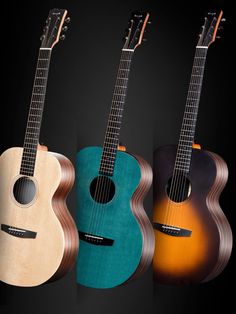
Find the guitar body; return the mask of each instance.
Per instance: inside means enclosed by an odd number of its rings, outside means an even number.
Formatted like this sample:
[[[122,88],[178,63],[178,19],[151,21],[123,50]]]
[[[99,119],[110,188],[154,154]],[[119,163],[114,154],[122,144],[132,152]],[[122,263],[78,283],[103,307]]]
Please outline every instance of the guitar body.
[[[190,185],[190,193],[187,199],[181,202],[177,202],[171,201],[167,194],[167,182],[172,177],[176,155],[176,146],[168,146],[157,149],[154,156],[154,214],[153,218],[155,231],[155,237],[156,245],[153,262],[154,272],[156,279],[159,283],[176,285],[202,282],[207,281],[217,276],[225,267],[229,259],[232,248],[232,233],[228,222],[218,203],[219,196],[226,183],[228,175],[227,167],[224,161],[216,154],[198,149],[193,149],[190,170],[188,178]]]
[[[72,266],[76,259],[78,244],[78,239],[77,230],[72,218],[67,209],[65,202],[68,193],[73,185],[74,179],[74,170],[72,165],[68,159],[61,155],[38,150],[35,164],[34,177],[26,179],[30,183],[35,183],[26,185],[23,181],[16,187],[17,180],[23,176],[19,176],[23,148],[11,148],[4,152],[0,158],[0,223],[1,227],[0,234],[0,280],[8,284],[25,287],[30,286],[35,286],[44,283],[49,280],[54,280],[59,278],[65,274]],[[32,201],[27,203],[27,199]],[[16,198],[22,202],[16,201]]]
[[[153,256],[154,246],[154,238],[152,226],[144,211],[142,202],[144,196],[151,185],[152,177],[152,172],[150,166],[142,159],[131,155],[125,152],[117,151],[114,173],[111,179],[114,185],[110,186],[111,196],[108,202],[102,203],[94,200],[91,188],[93,180],[99,176],[99,165],[102,153],[102,148],[98,147],[88,147],[80,151],[77,156],[77,208],[78,206],[77,224],[80,235],[80,249],[77,261],[77,282],[85,286],[96,288],[110,288],[120,285],[129,280],[133,279],[145,271],[150,264]]]

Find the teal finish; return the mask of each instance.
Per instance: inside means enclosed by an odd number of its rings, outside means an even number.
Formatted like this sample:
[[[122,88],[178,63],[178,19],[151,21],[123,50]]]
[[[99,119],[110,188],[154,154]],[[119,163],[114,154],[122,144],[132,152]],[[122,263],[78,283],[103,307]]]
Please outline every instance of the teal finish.
[[[130,278],[138,267],[142,254],[142,235],[140,227],[131,210],[130,203],[131,198],[140,183],[141,173],[138,161],[132,156],[124,152],[118,151],[115,164],[114,173],[112,179],[115,185],[115,194],[112,200],[105,204],[99,204],[92,199],[90,192],[90,185],[93,179],[98,176],[100,161],[101,160],[102,148],[98,147],[88,147],[81,150],[77,155],[77,224],[78,230],[100,236],[109,238],[114,240],[113,246],[108,246],[94,245],[81,240],[79,250],[77,262],[77,282],[87,287],[100,288],[110,288],[122,284]]]

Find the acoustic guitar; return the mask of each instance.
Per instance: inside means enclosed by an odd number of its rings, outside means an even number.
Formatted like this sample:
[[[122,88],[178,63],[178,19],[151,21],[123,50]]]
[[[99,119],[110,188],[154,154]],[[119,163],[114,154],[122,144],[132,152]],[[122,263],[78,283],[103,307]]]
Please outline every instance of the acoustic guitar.
[[[150,14],[137,12],[132,14],[127,36],[122,52],[108,122],[103,148],[99,147],[87,147],[78,152],[76,168],[77,172],[77,205],[78,209],[77,222],[80,239],[80,249],[77,261],[77,282],[87,287],[100,288],[109,288],[117,286],[135,278],[145,271],[150,264],[153,256],[154,246],[154,236],[152,226],[143,208],[143,199],[151,184],[152,178],[152,172],[150,166],[141,158],[130,154],[118,148],[119,140],[119,135],[124,107],[131,62],[135,49],[141,44],[145,28]]]
[[[37,65],[23,148],[14,147],[7,150],[0,156],[0,264],[0,280],[11,285],[28,287],[37,285],[60,278],[72,267],[76,259],[78,246],[78,235],[76,226],[66,206],[66,198],[74,182],[74,169],[70,161],[62,155],[55,153],[48,152],[46,147],[38,146],[44,103],[51,52],[61,36],[63,40],[65,35],[61,35],[62,29],[66,30],[67,26],[63,26],[64,21],[69,23],[69,18],[66,19],[67,10],[53,9],[49,13],[41,40]]]
[[[216,154],[208,151],[202,150],[199,145],[194,144],[194,136],[205,64],[208,48],[215,40],[220,23],[222,20],[222,11],[218,13],[208,13],[205,20],[196,48],[191,77],[183,119],[178,146],[168,146],[157,149],[154,154],[154,214],[153,218],[156,244],[153,263],[155,277],[157,282],[164,284],[178,285],[208,281],[220,274],[225,267],[230,257],[232,246],[232,234],[230,226],[224,214],[219,205],[219,197],[227,181],[228,171],[225,162]]]

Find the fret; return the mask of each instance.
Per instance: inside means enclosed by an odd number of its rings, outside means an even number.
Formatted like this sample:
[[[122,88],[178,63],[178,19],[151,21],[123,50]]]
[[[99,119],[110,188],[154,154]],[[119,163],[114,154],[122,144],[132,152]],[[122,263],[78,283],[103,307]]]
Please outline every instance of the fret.
[[[117,96],[121,96],[125,97],[127,95],[125,94],[115,93],[112,95]]]
[[[189,135],[181,134],[180,136],[180,140],[182,140],[182,138],[189,138],[193,139],[195,137],[193,135]]]
[[[179,157],[178,155],[177,160],[180,159],[187,160],[191,160],[191,157],[185,156],[186,157],[180,156]]]
[[[182,167],[175,166],[175,170],[183,171],[184,172],[188,172],[189,171],[189,167],[187,165],[186,167],[180,166]]]
[[[186,121],[186,120],[195,121],[197,119],[195,118],[184,117],[183,119]]]
[[[118,79],[127,80],[129,79],[127,78],[121,77],[117,77]]]
[[[112,103],[119,103],[124,104],[124,101],[114,100],[112,100]],[[112,107],[115,109],[117,108]],[[123,108],[119,109],[122,110],[122,109]]]
[[[182,142],[191,143],[193,142],[190,140],[185,140],[181,139],[179,142],[181,145]]]
[[[32,100],[31,103],[37,103],[42,104],[43,101],[41,100]],[[36,109],[41,110],[43,109],[39,107],[39,108]],[[33,109],[35,109],[34,107]]]
[[[187,103],[186,106],[187,109],[188,107],[191,108],[196,108],[197,109],[198,108],[198,104],[194,105]]]
[[[29,129],[39,130],[40,127],[36,127],[30,126],[26,128]]]
[[[182,136],[187,136],[186,133],[190,136],[194,136],[194,131],[190,130],[182,129],[180,133]],[[190,134],[192,135],[189,135]]]
[[[106,160],[113,160],[111,159],[115,160],[116,157],[115,156],[111,156],[111,154],[108,155],[110,156],[103,154],[103,156],[102,157]]]
[[[188,151],[192,150],[192,146],[190,149],[188,145],[179,145],[178,151],[183,152],[190,152]],[[183,148],[186,147],[188,148]]]
[[[120,127],[117,127],[108,125],[108,128],[116,129],[120,130]]]
[[[113,114],[111,112],[109,116],[120,117],[122,117],[122,115],[118,114]]]
[[[115,85],[115,89],[118,88],[127,89],[127,86],[117,85]]]
[[[33,96],[37,95],[36,96],[38,95],[43,96],[46,94],[42,93],[33,93],[32,97]]]
[[[30,115],[33,117],[41,117],[41,114],[35,114],[31,113]]]
[[[34,142],[35,143],[30,143],[26,141],[25,140],[25,144],[24,147],[28,149],[33,150],[38,146],[38,141]]]
[[[202,66],[196,65],[198,66],[193,65],[193,68],[203,68],[204,70],[204,66]]]

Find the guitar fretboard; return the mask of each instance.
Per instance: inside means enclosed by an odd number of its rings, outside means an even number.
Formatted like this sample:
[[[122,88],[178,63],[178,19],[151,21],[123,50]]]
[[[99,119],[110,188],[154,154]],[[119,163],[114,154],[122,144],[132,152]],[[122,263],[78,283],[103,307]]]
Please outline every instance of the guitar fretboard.
[[[40,48],[39,53],[36,71],[33,89],[26,130],[24,142],[22,159],[21,161],[20,174],[28,176],[34,176],[35,161],[37,152],[37,148],[39,141],[40,130],[44,105],[46,90],[48,74],[51,53],[51,49],[44,49]]]
[[[200,97],[201,91],[204,72],[206,58],[207,52],[207,47],[198,47],[197,45],[196,49],[192,71],[191,77],[184,114],[182,124],[178,146],[175,164],[175,170],[181,171],[185,173],[189,172],[191,160],[192,151],[192,147],[194,140],[196,123],[197,119]]]
[[[133,54],[134,50],[127,50],[123,49],[121,55],[117,78],[113,95],[111,108],[108,121],[104,143],[103,148],[102,156],[100,165],[99,174],[103,175],[112,176],[113,174],[116,156],[117,149],[119,142],[119,137],[122,119],[127,89],[129,73]]]

